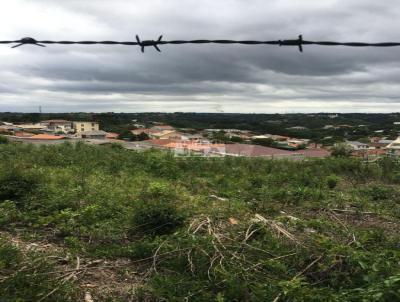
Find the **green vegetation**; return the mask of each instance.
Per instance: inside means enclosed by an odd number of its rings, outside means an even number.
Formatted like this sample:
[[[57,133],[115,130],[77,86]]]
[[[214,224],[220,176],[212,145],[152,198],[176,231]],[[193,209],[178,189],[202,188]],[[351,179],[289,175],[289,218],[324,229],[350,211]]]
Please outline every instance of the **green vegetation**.
[[[147,134],[145,133],[141,133],[138,135],[133,134],[130,130],[123,130],[118,137],[118,139],[130,141],[139,141],[148,140],[149,138]]]
[[[49,146],[36,146],[7,143],[0,146],[0,301],[84,301],[85,294],[95,301],[362,301],[400,301],[400,163],[389,158],[368,164],[353,158],[341,157],[304,161],[274,161],[262,159],[228,158],[176,158],[171,154],[154,150],[138,153],[113,146],[95,146],[78,143]]]
[[[343,143],[340,143],[336,145],[331,149],[331,155],[335,157],[350,157],[352,152],[352,149],[347,146],[347,145]]]
[[[8,139],[5,137],[0,135],[0,144],[7,144],[8,143]]]

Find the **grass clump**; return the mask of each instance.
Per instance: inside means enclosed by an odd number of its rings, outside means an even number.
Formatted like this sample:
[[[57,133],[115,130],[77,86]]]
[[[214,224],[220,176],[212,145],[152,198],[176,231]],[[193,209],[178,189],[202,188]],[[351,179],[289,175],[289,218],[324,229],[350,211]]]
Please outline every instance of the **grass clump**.
[[[179,198],[173,188],[161,183],[154,182],[147,187],[139,194],[140,202],[137,202],[133,209],[132,226],[132,230],[151,235],[161,235],[171,233],[179,227],[183,225],[184,217],[178,209],[176,203]]]

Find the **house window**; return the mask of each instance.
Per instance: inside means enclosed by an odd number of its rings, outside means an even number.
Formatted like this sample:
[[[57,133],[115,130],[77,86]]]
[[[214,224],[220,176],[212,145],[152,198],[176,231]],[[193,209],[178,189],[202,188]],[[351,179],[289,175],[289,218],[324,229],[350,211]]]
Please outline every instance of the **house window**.
[[[84,128],[81,128],[81,131],[84,131]]]
[[[96,126],[95,125],[95,123],[92,123],[92,127]]]

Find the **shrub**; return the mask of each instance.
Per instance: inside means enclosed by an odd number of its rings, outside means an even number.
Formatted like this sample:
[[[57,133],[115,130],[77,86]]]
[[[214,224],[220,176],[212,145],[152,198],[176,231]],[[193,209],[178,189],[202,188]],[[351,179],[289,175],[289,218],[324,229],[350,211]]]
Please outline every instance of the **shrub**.
[[[337,185],[340,179],[341,178],[335,175],[329,175],[326,180],[328,188],[330,189],[334,189]]]
[[[351,149],[344,144],[337,144],[332,148],[332,152],[331,155],[335,157],[349,157],[351,154]]]
[[[138,230],[151,235],[159,235],[169,233],[178,227],[182,225],[184,219],[173,204],[167,202],[155,201],[150,201],[142,203],[136,207],[133,217],[133,230]]]
[[[21,214],[19,210],[17,209],[16,204],[12,201],[4,201],[0,206],[0,226],[6,226],[16,222],[21,218]]]
[[[373,201],[386,200],[390,198],[392,196],[393,190],[389,187],[375,185],[366,189],[366,192],[367,194]]]
[[[0,271],[7,269],[14,269],[15,264],[19,261],[20,261],[21,255],[18,249],[12,245],[8,243],[5,239],[1,239],[0,242]]]
[[[33,193],[37,186],[37,180],[30,176],[19,173],[14,172],[8,173],[2,177],[0,177],[0,201],[11,200],[15,202],[19,206],[23,206],[27,199]]]
[[[6,137],[2,136],[0,136],[0,144],[7,144],[9,141]]]
[[[140,195],[140,199],[144,201],[153,200],[165,202],[173,202],[177,201],[178,197],[174,187],[162,182],[151,182],[148,186],[141,191]]]

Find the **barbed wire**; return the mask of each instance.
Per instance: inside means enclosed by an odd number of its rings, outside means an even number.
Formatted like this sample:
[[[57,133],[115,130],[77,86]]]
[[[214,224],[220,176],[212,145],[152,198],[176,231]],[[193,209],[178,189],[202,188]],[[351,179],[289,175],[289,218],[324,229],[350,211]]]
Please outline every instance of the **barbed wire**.
[[[144,52],[146,47],[154,47],[158,52],[162,52],[158,46],[170,44],[174,45],[191,44],[231,44],[254,45],[264,45],[287,46],[294,46],[298,47],[299,51],[303,53],[303,45],[334,46],[361,47],[396,47],[400,46],[400,42],[367,43],[363,42],[346,42],[324,41],[313,41],[303,40],[303,36],[299,35],[298,39],[264,41],[254,40],[207,40],[203,39],[193,40],[176,40],[166,41],[162,40],[163,36],[161,36],[156,40],[141,40],[137,34],[136,37],[136,41],[63,41],[43,40],[39,40],[29,37],[11,41],[0,41],[0,44],[18,44],[11,47],[14,48],[26,45],[34,45],[42,47],[45,47],[45,44],[55,44],[70,45],[74,44],[89,45],[99,44],[106,45],[115,45],[140,46],[142,52]]]

